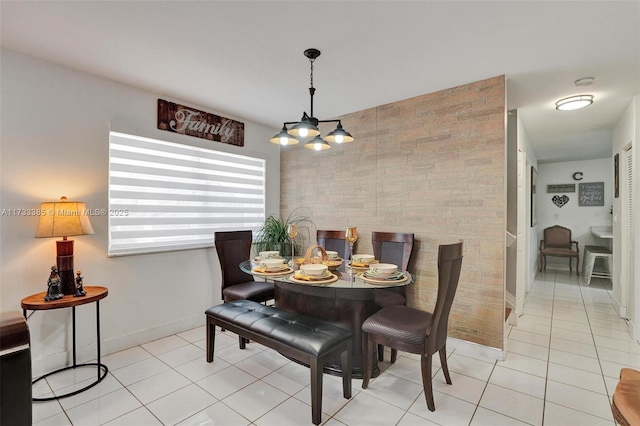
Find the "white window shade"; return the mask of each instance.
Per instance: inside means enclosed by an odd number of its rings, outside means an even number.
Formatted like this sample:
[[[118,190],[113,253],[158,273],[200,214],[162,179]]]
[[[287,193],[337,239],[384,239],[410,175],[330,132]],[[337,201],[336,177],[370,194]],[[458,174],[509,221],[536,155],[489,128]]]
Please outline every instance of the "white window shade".
[[[214,245],[214,232],[221,231],[256,229],[265,219],[265,160],[114,132],[110,132],[109,209],[109,240],[108,255],[113,256],[209,247]]]

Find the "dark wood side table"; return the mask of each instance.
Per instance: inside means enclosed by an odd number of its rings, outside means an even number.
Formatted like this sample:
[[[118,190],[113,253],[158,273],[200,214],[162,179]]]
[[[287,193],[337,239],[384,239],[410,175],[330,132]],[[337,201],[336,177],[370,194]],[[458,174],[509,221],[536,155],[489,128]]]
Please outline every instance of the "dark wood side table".
[[[58,309],[72,307],[73,353],[73,364],[71,365],[46,374],[34,380],[33,379],[32,385],[40,380],[57,373],[71,369],[82,367],[89,367],[93,366],[97,367],[97,380],[87,386],[69,393],[46,398],[33,398],[33,401],[46,401],[58,399],[78,394],[96,385],[103,380],[108,371],[108,367],[101,363],[100,330],[100,320],[99,301],[108,295],[108,290],[106,287],[94,286],[84,286],[85,296],[75,297],[71,295],[67,295],[60,299],[45,302],[44,298],[47,292],[43,292],[32,295],[22,299],[21,304],[23,311],[23,315],[27,318],[27,310],[33,311]],[[92,303],[96,302],[97,346],[97,363],[86,363],[78,364],[76,361],[76,319],[75,310],[76,306]]]

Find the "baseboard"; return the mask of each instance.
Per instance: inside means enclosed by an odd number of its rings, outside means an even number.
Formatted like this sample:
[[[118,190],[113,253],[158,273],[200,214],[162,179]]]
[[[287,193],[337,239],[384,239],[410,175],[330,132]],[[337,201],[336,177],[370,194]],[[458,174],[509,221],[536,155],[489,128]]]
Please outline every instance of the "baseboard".
[[[621,319],[622,318],[627,318],[627,310],[626,306],[623,307],[615,296],[615,295],[612,291],[612,298],[615,311],[617,312]]]
[[[205,323],[204,316],[200,314],[157,326],[150,329],[141,330],[125,335],[101,341],[101,357],[127,349],[201,326]],[[34,378],[63,367],[72,365],[72,347],[69,350],[49,355],[45,357],[32,360],[32,372]],[[77,345],[76,352],[77,363],[91,362],[95,362],[97,352],[95,339],[94,341],[85,345]]]
[[[496,348],[490,347],[472,342],[466,341],[451,337],[447,337],[447,348],[454,348],[462,353],[467,353],[471,355],[477,355],[492,359],[503,361],[506,357],[506,351]]]
[[[533,284],[534,283],[538,273],[538,268],[534,268],[530,276],[529,281],[530,282],[526,283],[526,293],[528,294],[530,291]]]

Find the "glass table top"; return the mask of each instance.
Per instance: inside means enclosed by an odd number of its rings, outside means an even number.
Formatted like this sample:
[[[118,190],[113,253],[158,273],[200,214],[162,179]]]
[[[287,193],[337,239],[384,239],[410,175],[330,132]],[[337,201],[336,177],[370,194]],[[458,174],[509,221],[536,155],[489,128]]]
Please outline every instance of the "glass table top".
[[[364,289],[369,288],[373,289],[380,288],[402,287],[412,284],[414,280],[413,276],[407,272],[403,272],[404,277],[397,279],[391,279],[369,278],[362,274],[369,268],[356,268],[351,274],[351,270],[347,264],[347,272],[343,272],[335,270],[330,270],[331,275],[312,280],[308,278],[297,275],[297,271],[289,268],[281,272],[275,273],[261,272],[254,270],[251,260],[247,260],[239,264],[241,271],[263,279],[307,286],[337,288],[360,288]]]

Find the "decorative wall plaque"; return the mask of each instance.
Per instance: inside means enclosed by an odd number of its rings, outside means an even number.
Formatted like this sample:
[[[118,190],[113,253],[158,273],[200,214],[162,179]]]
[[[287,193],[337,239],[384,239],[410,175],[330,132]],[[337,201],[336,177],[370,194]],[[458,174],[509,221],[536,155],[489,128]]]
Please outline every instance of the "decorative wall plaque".
[[[556,195],[552,197],[552,202],[559,208],[561,208],[569,202],[569,197],[566,195],[560,196]]]
[[[571,193],[575,192],[575,184],[548,184],[547,187],[547,193]]]
[[[188,107],[163,100],[158,98],[158,121],[157,125],[158,129],[238,146],[244,146],[244,123],[240,122]]]
[[[592,183],[579,183],[579,206],[604,206],[604,182],[596,182]]]

